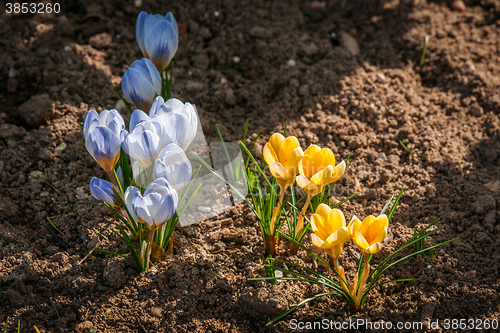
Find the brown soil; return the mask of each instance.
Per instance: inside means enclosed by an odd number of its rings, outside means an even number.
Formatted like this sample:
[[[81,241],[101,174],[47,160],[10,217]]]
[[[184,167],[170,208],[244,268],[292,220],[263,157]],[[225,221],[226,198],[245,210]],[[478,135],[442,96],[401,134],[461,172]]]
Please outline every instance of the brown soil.
[[[140,9],[130,1],[79,1],[67,9],[64,16],[41,24],[38,16],[0,17],[0,321],[10,318],[8,332],[15,332],[19,320],[23,332],[33,332],[33,324],[43,332],[70,332],[92,326],[95,332],[267,332],[266,322],[306,297],[324,290],[320,287],[282,281],[275,286],[262,282],[249,282],[247,278],[264,276],[261,256],[264,250],[256,220],[243,204],[217,217],[176,231],[175,253],[151,272],[139,275],[127,261],[99,252],[82,260],[99,239],[98,248],[121,250],[122,245],[111,230],[114,217],[89,195],[88,180],[104,174],[85,149],[80,122],[90,108],[114,107],[118,100],[111,84],[119,85],[125,69],[122,53],[131,61],[141,56],[134,34],[135,17],[141,11],[165,13],[170,10],[188,31],[180,37],[179,50],[175,57],[174,93],[184,92],[182,99],[196,104],[208,142],[217,140],[215,124],[219,124],[228,141],[240,140],[246,118],[250,118],[250,134],[263,131],[255,152],[257,156],[273,131],[282,131],[287,120],[289,133],[298,136],[304,147],[312,143],[330,147],[340,160],[352,151],[353,172],[344,177],[333,200],[340,201],[359,187],[363,193],[342,206],[347,218],[378,213],[390,195],[405,185],[407,189],[391,223],[392,241],[376,258],[381,258],[411,236],[413,227],[421,227],[438,218],[445,229],[429,242],[433,244],[456,236],[460,239],[436,251],[436,259],[413,258],[390,272],[390,278],[418,277],[419,281],[385,285],[371,295],[365,308],[350,318],[407,322],[452,319],[500,319],[499,277],[500,245],[500,0],[465,0],[465,11],[454,10],[454,1],[411,0],[345,1],[169,1],[170,8],[154,0],[146,0]],[[346,320],[346,309],[334,298],[321,298],[309,304],[313,307],[336,313],[324,312],[303,307],[273,328],[272,332],[289,332],[292,317],[300,321]],[[347,272],[353,270],[358,253],[350,242],[341,260]],[[423,68],[418,67],[426,34],[431,38]],[[67,250],[45,228],[49,216]],[[303,250],[293,260],[317,267]],[[426,157],[409,154],[396,142],[396,135],[412,150]],[[287,241],[280,240],[280,257],[286,257]],[[96,238],[96,229],[108,239]]]

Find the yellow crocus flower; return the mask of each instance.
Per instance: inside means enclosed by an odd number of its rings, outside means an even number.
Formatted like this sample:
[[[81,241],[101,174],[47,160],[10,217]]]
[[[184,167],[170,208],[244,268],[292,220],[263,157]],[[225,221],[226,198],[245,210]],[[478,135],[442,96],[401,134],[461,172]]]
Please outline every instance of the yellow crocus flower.
[[[342,254],[342,245],[351,238],[350,232],[346,225],[346,220],[344,215],[339,209],[332,209],[327,205],[322,203],[318,207],[315,213],[312,215],[311,222],[312,231],[314,232],[311,236],[312,243],[317,247],[324,249],[327,254],[336,259]]]
[[[264,158],[270,169],[271,174],[276,178],[282,192],[283,193],[291,185],[295,182],[295,179],[298,172],[298,165],[303,155],[303,151],[296,137],[290,136],[286,138],[280,133],[274,133],[264,147],[263,154]]]
[[[348,227],[353,239],[353,240],[363,254],[369,255],[378,253],[383,247],[382,243],[387,235],[388,223],[387,215],[383,214],[377,217],[373,216],[366,217],[362,222],[354,215]]]
[[[304,155],[298,164],[300,176],[297,176],[297,184],[307,192],[309,196],[313,197],[321,192],[324,186],[334,182],[341,178],[345,171],[346,165],[344,161],[335,166],[335,158],[333,152],[327,148],[322,149],[316,145],[311,145],[304,153]]]

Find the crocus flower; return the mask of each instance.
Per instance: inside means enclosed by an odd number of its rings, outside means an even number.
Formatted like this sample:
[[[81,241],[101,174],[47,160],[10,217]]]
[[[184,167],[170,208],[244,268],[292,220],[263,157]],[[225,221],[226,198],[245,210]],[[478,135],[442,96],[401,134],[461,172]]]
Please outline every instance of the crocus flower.
[[[122,146],[124,151],[136,161],[138,162],[141,167],[148,169],[152,166],[156,158],[163,147],[170,142],[166,141],[166,136],[162,134],[163,130],[161,125],[157,119],[150,119],[145,113],[140,110],[136,110],[132,113],[129,127],[130,133],[123,139]]]
[[[120,156],[121,138],[125,129],[125,125],[122,117],[116,109],[102,111],[99,115],[95,110],[90,110],[85,117],[83,133],[84,135],[86,148],[100,166],[109,174],[113,174],[113,169],[117,162]]]
[[[161,94],[162,83],[160,74],[152,62],[146,58],[134,61],[124,74],[122,80],[122,89],[125,99],[143,110],[148,110],[151,106],[155,97]]]
[[[295,182],[296,176],[299,170],[298,167],[299,162],[303,155],[303,151],[296,137],[290,136],[285,139],[285,137],[279,133],[274,133],[264,147],[263,154],[264,158],[270,169],[271,174],[276,178],[279,186],[280,186],[282,193],[291,185]]]
[[[178,28],[177,23],[172,13],[168,13],[164,16],[157,14],[148,14],[143,11],[138,15],[136,23],[136,38],[144,57],[149,58],[155,65],[160,70],[160,63],[163,69],[167,68],[167,67],[177,50],[178,44]]]
[[[311,239],[314,245],[325,250],[325,252],[333,258],[338,258],[342,252],[342,245],[350,239],[351,235],[349,230],[346,226],[346,221],[343,213],[337,209],[332,209],[327,205],[322,203],[318,207],[316,211],[312,216],[311,221],[311,227],[314,233],[311,235]]]
[[[326,147],[322,149],[316,145],[311,145],[304,153],[304,155],[300,161],[298,167],[300,175],[297,176],[297,184],[306,191],[307,194],[312,197],[320,193],[325,185],[335,182],[343,176],[346,166],[344,160],[335,167],[335,158],[332,151]]]
[[[154,101],[149,112],[149,116],[152,117],[156,116],[160,119],[160,123],[164,126],[165,133],[168,133],[173,143],[175,143],[185,151],[194,139],[196,135],[198,124],[198,116],[194,105],[188,103],[184,103],[178,99],[172,98],[166,101],[162,97],[158,96]]]
[[[135,194],[137,193],[141,193],[139,189],[138,188],[133,186],[129,186],[126,190],[124,194],[124,197],[125,203],[130,214],[134,221],[138,221],[138,217],[137,216],[132,208],[132,200]]]
[[[387,235],[388,223],[387,215],[383,214],[377,217],[371,216],[366,217],[362,222],[354,215],[348,227],[352,236],[353,240],[363,254],[369,255],[378,253],[382,248],[382,243]]]
[[[106,203],[111,207],[115,208],[120,206],[120,202],[113,189],[114,189],[118,192],[120,191],[112,184],[108,181],[95,177],[93,177],[89,184],[90,191],[93,197],[98,200]]]
[[[176,191],[165,178],[158,178],[147,186],[142,196],[139,190],[128,189],[129,196],[134,192],[133,196],[131,201],[127,200],[127,207],[129,211],[134,212],[138,222],[145,223],[150,230],[158,229],[170,219],[174,214],[177,208],[178,199],[178,195]]]
[[[179,191],[186,186],[190,182],[192,175],[192,168],[191,164],[183,150],[179,146],[174,143],[172,143],[163,148],[155,162],[154,167],[154,175],[156,179],[163,177],[171,184],[176,191]]]

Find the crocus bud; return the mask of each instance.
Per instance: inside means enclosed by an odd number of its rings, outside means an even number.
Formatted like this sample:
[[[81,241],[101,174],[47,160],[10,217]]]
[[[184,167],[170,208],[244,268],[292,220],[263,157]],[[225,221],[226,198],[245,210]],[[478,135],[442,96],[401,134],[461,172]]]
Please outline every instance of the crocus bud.
[[[149,58],[153,62],[157,69],[160,69],[160,64],[163,69],[167,68],[168,65],[176,53],[178,45],[178,28],[177,23],[172,13],[168,13],[164,16],[157,14],[148,14],[143,11],[138,15],[136,23],[136,38],[140,48],[145,58]]]
[[[119,191],[115,186],[108,181],[95,177],[93,177],[89,184],[90,191],[93,197],[98,200],[106,203],[111,207],[115,208],[120,206],[120,202],[113,189]]]
[[[296,179],[299,186],[305,190],[308,195],[313,196],[317,195],[322,191],[323,187],[336,181],[342,177],[345,171],[346,165],[344,161],[335,166],[335,158],[333,152],[327,148],[322,149],[316,145],[311,145],[304,153],[304,155],[298,164],[299,174]]]
[[[382,243],[387,235],[388,227],[388,220],[387,215],[383,214],[377,217],[373,216],[366,217],[362,222],[354,215],[348,227],[353,240],[363,254],[369,255],[378,253],[383,247]]]
[[[170,136],[171,142],[175,143],[185,151],[194,139],[196,135],[198,126],[198,116],[194,105],[186,102],[185,104],[180,100],[173,98],[166,101],[161,97],[157,97],[154,101],[149,112],[150,117],[156,116],[164,128],[164,132]]]
[[[176,144],[172,143],[163,148],[155,162],[154,167],[154,175],[156,179],[161,178],[165,178],[173,187],[177,191],[179,191],[186,186],[190,182],[192,175],[192,165],[182,149]]]
[[[271,174],[275,177],[282,191],[284,191],[295,182],[295,179],[298,172],[298,164],[303,155],[303,151],[300,144],[295,136],[290,136],[285,139],[285,137],[279,133],[275,133],[271,137],[269,141],[265,146],[263,152],[264,158],[270,169]]]
[[[144,192],[144,195],[141,195],[140,191],[135,191],[130,204],[130,206],[127,201],[127,208],[135,214],[138,222],[147,224],[149,229],[159,229],[173,216],[177,208],[178,200],[178,195],[176,191],[165,178],[158,178],[147,186]]]
[[[118,160],[120,155],[121,139],[122,132],[126,132],[123,119],[119,112],[114,110],[104,110],[99,114],[94,110],[90,110],[87,114],[84,123],[83,135],[84,134],[86,148],[96,161],[108,174],[112,174],[112,171]]]
[[[148,110],[151,106],[156,95],[160,95],[162,87],[161,78],[160,74],[153,64],[149,59],[143,58],[144,59],[134,61],[124,74],[122,80],[122,89],[125,99],[135,105],[140,109],[144,110]]]
[[[342,252],[342,245],[350,239],[351,235],[349,230],[346,226],[346,221],[344,215],[340,210],[331,208],[327,205],[322,203],[318,207],[315,214],[312,215],[311,222],[311,227],[314,233],[311,236],[311,240],[315,246],[323,249],[333,258],[338,258]]]

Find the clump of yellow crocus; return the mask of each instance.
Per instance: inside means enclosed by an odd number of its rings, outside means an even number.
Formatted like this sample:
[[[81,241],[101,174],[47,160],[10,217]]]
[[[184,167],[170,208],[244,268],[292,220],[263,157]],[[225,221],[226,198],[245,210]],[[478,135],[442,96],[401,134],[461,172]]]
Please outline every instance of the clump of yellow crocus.
[[[354,284],[350,284],[351,296],[355,303],[355,305],[359,307],[364,293],[364,289],[370,272],[370,266],[368,262],[370,255],[378,253],[383,247],[382,243],[387,235],[388,225],[388,217],[384,214],[382,214],[377,217],[373,216],[366,217],[362,223],[355,215],[351,220],[348,227],[354,242],[358,248],[364,255],[364,265],[360,280],[358,292],[355,289],[358,283],[358,274],[355,278]]]
[[[311,218],[311,226],[313,233],[311,236],[312,243],[317,247],[324,249],[327,254],[334,260],[334,266],[341,278],[339,278],[342,287],[346,292],[350,293],[349,289],[346,283],[344,268],[339,266],[338,259],[342,252],[342,245],[351,239],[351,234],[349,229],[346,225],[346,220],[344,215],[341,210],[331,208],[327,205],[322,203],[318,207],[316,211]]]
[[[322,149],[316,145],[311,145],[304,153],[304,154],[298,165],[299,174],[296,179],[299,186],[304,189],[307,195],[306,201],[302,209],[302,213],[298,218],[297,225],[295,229],[295,237],[303,227],[304,216],[313,197],[321,193],[323,187],[336,181],[342,177],[346,168],[345,160],[335,166],[335,158],[333,152],[327,148]],[[292,253],[296,253],[298,251],[298,247],[291,244]]]
[[[290,136],[286,138],[280,133],[274,133],[264,147],[263,154],[265,160],[269,167],[271,174],[275,177],[280,188],[279,202],[275,208],[274,207],[272,218],[270,222],[270,233],[274,232],[275,221],[286,191],[295,181],[298,170],[298,164],[303,155],[303,151],[297,138],[293,136]],[[277,247],[277,242],[275,239],[275,235],[271,234],[272,239],[266,241],[266,245],[270,254],[275,254],[276,250],[272,248]],[[268,246],[268,242],[274,244],[273,246]]]

